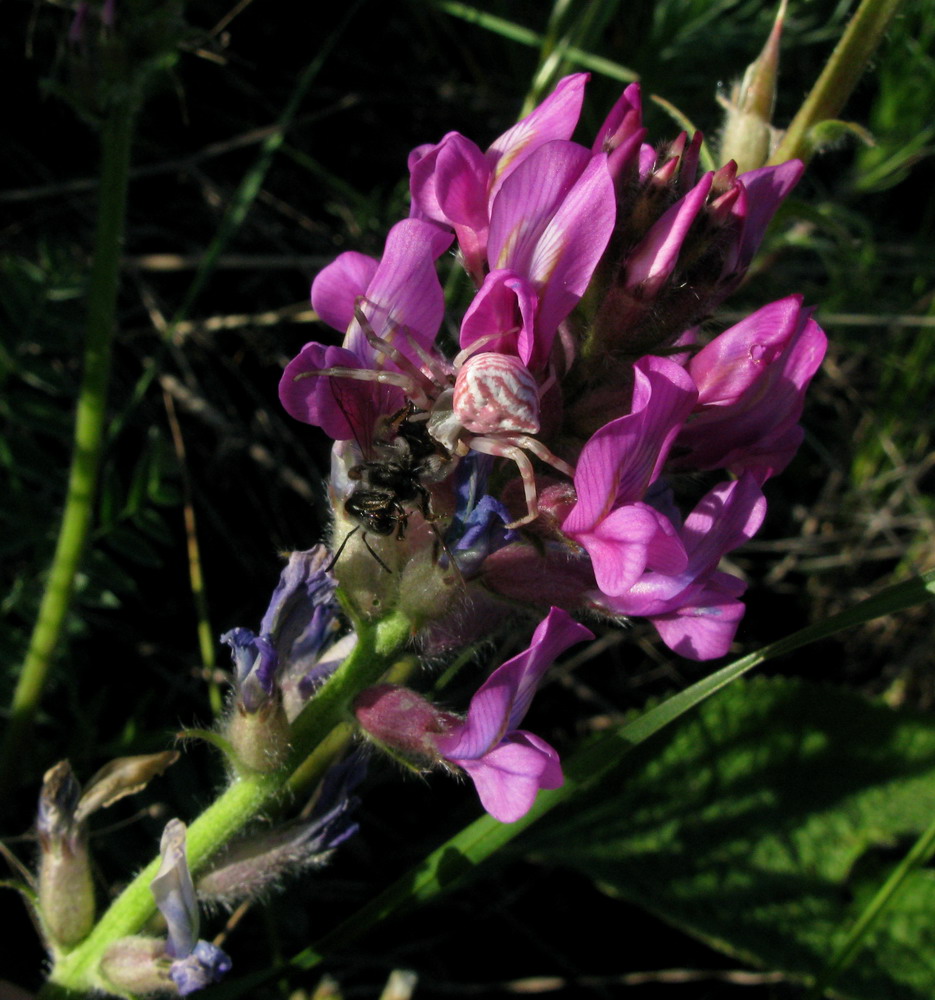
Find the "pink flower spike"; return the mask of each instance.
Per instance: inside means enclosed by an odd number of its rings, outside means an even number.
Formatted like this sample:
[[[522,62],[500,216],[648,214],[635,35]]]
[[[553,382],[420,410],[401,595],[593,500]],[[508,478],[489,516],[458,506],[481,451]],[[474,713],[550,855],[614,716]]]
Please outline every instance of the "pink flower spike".
[[[466,721],[435,741],[437,749],[448,760],[462,767],[472,778],[488,812],[500,821],[511,822],[521,817],[531,806],[538,788],[552,788],[561,785],[561,774],[556,753],[548,744],[532,734],[516,729],[526,713],[540,680],[555,658],[572,644],[594,637],[590,630],[577,623],[563,610],[553,607],[534,632],[530,647],[495,670],[472,698]]]

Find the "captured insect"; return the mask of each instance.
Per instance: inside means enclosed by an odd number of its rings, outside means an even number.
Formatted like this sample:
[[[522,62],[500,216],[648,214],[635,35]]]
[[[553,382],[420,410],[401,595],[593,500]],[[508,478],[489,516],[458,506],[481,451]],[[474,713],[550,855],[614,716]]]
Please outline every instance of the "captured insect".
[[[348,471],[348,477],[357,483],[344,503],[344,512],[358,524],[343,540],[332,561],[331,566],[336,562],[348,541],[358,530],[363,529],[364,544],[384,570],[391,571],[366,541],[367,532],[387,537],[394,533],[399,541],[404,538],[410,515],[416,509],[428,523],[437,519],[431,504],[431,495],[423,482],[437,482],[449,473],[452,463],[451,458],[442,446],[429,435],[426,421],[427,413],[418,409],[410,400],[405,406],[381,422],[383,441],[374,442],[374,450],[382,457],[359,463]]]

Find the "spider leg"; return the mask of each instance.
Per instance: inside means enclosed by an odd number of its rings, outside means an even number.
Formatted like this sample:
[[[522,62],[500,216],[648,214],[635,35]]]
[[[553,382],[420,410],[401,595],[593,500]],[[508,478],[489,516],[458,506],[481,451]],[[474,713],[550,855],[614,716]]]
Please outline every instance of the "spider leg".
[[[539,516],[538,495],[532,463],[519,444],[509,440],[501,440],[491,437],[478,436],[470,439],[470,448],[475,451],[497,457],[509,458],[516,464],[523,482],[528,513],[523,517],[506,525],[509,530],[534,521]]]
[[[418,393],[410,393],[412,397],[419,400],[418,406],[426,409],[430,408],[428,401],[439,392],[442,387],[431,377],[421,370],[390,341],[376,334],[360,306],[355,305],[355,317],[363,330],[368,343],[374,351],[392,361],[401,371],[409,376],[412,384],[419,387]],[[409,337],[410,344],[424,361],[425,355],[420,346]]]

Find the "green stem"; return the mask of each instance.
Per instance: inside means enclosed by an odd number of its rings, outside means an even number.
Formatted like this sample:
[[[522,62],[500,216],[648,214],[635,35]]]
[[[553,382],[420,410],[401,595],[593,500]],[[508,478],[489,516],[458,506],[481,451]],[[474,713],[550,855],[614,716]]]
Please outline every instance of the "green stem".
[[[790,125],[770,161],[774,165],[795,158],[809,160],[814,150],[809,134],[814,126],[838,116],[851,94],[870,59],[880,43],[885,32],[904,0],[862,0],[820,76]]]
[[[72,462],[58,539],[35,626],[11,704],[9,724],[0,753],[0,788],[11,777],[31,728],[73,596],[75,579],[89,534],[101,459],[114,329],[135,104],[130,98],[114,103],[101,131],[102,163],[95,249],[89,287],[88,321],[82,381],[77,402]]]
[[[194,874],[243,827],[284,793],[293,774],[300,770],[307,756],[343,721],[352,697],[363,688],[378,681],[412,633],[411,621],[397,612],[376,625],[358,627],[358,643],[352,653],[295,720],[291,733],[293,749],[287,766],[274,774],[254,774],[236,779],[207,810],[190,825],[187,835],[187,859]],[[99,920],[91,934],[69,953],[59,958],[51,974],[49,987],[42,997],[60,996],[62,990],[80,992],[107,988],[97,970],[103,953],[113,941],[139,932],[156,911],[150,884],[161,863],[157,857],[136,877]]]

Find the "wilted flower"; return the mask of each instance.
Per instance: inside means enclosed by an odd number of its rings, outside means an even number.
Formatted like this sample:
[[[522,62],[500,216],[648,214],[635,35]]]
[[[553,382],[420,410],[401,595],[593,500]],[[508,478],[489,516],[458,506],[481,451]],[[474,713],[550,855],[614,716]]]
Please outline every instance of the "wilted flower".
[[[168,823],[163,833],[160,846],[162,862],[159,870],[151,885],[156,904],[166,921],[169,934],[165,943],[165,954],[171,961],[169,977],[175,984],[180,995],[184,996],[220,980],[231,968],[231,960],[219,947],[199,938],[199,911],[185,852],[186,828],[182,822],[176,819]]]

